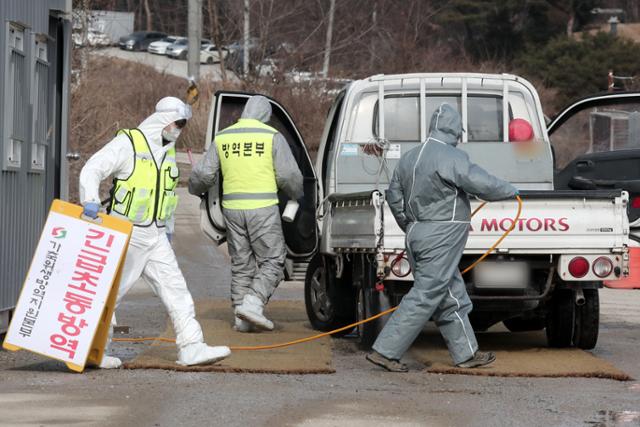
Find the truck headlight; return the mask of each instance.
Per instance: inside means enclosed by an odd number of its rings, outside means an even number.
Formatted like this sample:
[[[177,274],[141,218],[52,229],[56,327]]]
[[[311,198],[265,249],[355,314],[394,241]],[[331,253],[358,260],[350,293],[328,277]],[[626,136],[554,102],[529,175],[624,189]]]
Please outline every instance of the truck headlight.
[[[594,262],[592,268],[593,273],[600,278],[603,278],[609,276],[613,270],[613,263],[609,258],[605,257],[598,257]]]
[[[411,271],[410,263],[406,257],[402,256],[403,257],[397,257],[392,261],[391,265],[391,269],[394,275],[398,277],[405,277],[409,275]]]

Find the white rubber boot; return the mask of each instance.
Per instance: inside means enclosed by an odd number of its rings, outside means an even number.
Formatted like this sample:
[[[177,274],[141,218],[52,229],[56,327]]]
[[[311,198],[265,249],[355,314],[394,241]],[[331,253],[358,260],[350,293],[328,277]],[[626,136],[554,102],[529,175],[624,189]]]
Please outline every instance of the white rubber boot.
[[[235,317],[235,323],[233,329],[238,332],[245,333],[255,332],[254,331],[253,325],[249,322],[238,317]]]
[[[259,298],[253,295],[245,295],[242,304],[235,309],[236,318],[238,317],[249,322],[255,326],[261,329],[270,331],[274,329],[274,325],[273,322],[266,318],[263,314],[263,303]]]
[[[120,359],[116,357],[104,355],[98,367],[101,369],[117,369],[121,367],[122,363]]]
[[[208,364],[212,364],[224,359],[232,353],[229,348],[225,346],[209,346],[204,343],[194,343],[185,346],[179,350],[179,359],[176,363],[183,366],[188,366]]]

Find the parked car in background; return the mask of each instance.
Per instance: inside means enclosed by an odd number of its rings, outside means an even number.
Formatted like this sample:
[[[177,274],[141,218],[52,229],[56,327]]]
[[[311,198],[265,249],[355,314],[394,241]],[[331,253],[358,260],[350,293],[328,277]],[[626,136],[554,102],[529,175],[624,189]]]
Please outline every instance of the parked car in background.
[[[167,55],[167,48],[178,40],[183,39],[187,40],[183,37],[173,36],[169,36],[161,40],[155,41],[149,44],[147,51],[150,53],[161,55]]]
[[[166,52],[167,56],[176,59],[186,59],[188,50],[188,39],[185,38],[177,40],[171,45],[167,47]],[[205,46],[211,44],[211,41],[207,39],[203,39],[201,42],[201,49]]]
[[[103,46],[109,46],[112,42],[108,35],[102,32],[90,29],[87,33],[86,45],[94,47]],[[75,47],[80,47],[85,45],[82,32],[72,32],[72,40]]]
[[[229,53],[228,49],[224,47],[220,49],[216,46],[212,44],[203,46],[200,52],[200,63],[212,64],[220,62],[220,51],[222,51],[222,59],[226,59]]]
[[[124,37],[121,37],[118,44],[121,49],[135,51],[142,51],[147,50],[149,45],[153,42],[166,38],[167,34],[160,32],[138,31]]]

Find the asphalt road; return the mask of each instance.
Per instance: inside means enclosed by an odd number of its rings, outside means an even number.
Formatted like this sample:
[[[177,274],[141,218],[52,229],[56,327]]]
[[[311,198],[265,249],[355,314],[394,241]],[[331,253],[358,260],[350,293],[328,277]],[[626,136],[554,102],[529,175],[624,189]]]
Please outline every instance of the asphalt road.
[[[350,426],[640,426],[640,383],[595,379],[559,378],[555,379],[499,378],[425,374],[417,369],[421,367],[411,360],[412,373],[404,374],[384,373],[364,360],[364,356],[350,340],[338,339],[334,341],[334,375],[291,375],[186,373],[151,370],[86,371],[82,374],[70,374],[63,365],[26,352],[15,353],[0,351],[0,425],[38,426],[42,425],[147,426]],[[175,247],[182,268],[195,298],[228,298],[230,275],[228,261],[224,251],[212,248],[198,230],[197,200],[182,192]],[[640,291],[602,290],[602,333],[595,354],[611,362],[635,378],[640,378]],[[141,282],[132,291],[119,310],[119,323],[131,326],[131,336],[150,336],[159,334],[166,325],[166,315],[159,301]],[[278,290],[276,297],[303,301],[301,284],[287,284]],[[115,354],[127,360],[148,345],[117,343],[114,347]]]

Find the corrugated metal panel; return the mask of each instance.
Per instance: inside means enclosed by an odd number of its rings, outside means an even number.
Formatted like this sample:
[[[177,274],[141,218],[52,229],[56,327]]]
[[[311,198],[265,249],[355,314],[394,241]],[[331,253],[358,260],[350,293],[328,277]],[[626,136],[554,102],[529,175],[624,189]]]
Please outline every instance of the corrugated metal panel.
[[[0,203],[0,228],[1,232],[0,245],[0,311],[14,306],[32,255],[45,219],[44,174],[21,174],[14,172],[2,172],[0,179],[0,193],[2,197],[2,203]]]
[[[12,308],[15,304],[46,216],[48,205],[53,193],[52,187],[45,182],[47,176],[59,176],[47,169],[54,167],[54,162],[47,163],[45,171],[36,171],[32,166],[32,151],[34,142],[46,142],[48,127],[45,112],[42,108],[48,97],[34,96],[35,91],[39,93],[52,84],[61,84],[68,89],[68,50],[70,46],[70,24],[65,24],[63,38],[55,44],[65,50],[62,61],[65,68],[61,81],[53,82],[47,78],[46,64],[34,62],[36,34],[50,34],[50,21],[53,10],[71,14],[71,4],[70,0],[0,0],[0,59],[0,119],[0,155],[4,156],[4,148],[11,138],[23,141],[21,149],[21,163],[19,168],[0,171],[0,312]],[[7,48],[8,21],[17,23],[26,28],[24,54]],[[55,116],[55,128],[66,130],[67,112],[67,97],[63,94],[62,99],[63,107],[61,112]],[[55,141],[58,146],[49,146],[50,154],[65,148],[67,135],[63,135]],[[37,113],[40,119],[34,118],[34,109]],[[36,80],[38,87],[31,87]],[[71,15],[65,15],[65,23]],[[34,78],[37,71],[40,79]],[[31,102],[37,102],[35,109]]]

